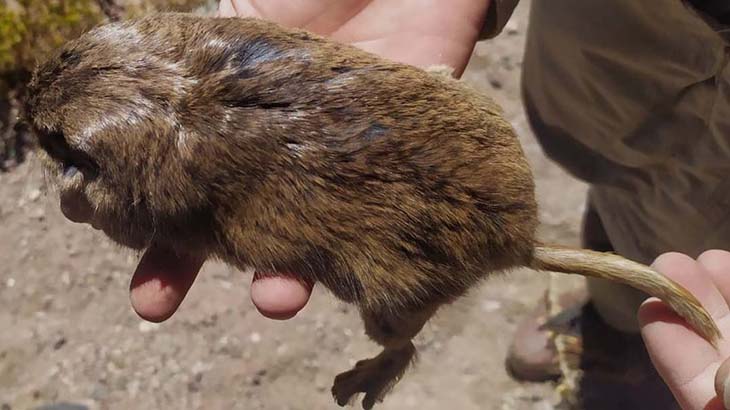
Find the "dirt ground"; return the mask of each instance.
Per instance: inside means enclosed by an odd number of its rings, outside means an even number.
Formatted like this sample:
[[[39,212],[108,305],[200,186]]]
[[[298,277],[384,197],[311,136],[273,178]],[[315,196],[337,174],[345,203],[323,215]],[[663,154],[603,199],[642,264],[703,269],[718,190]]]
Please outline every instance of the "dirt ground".
[[[309,306],[292,320],[284,323],[265,320],[254,310],[247,293],[250,275],[219,264],[208,264],[177,315],[160,326],[141,321],[130,308],[126,290],[138,256],[117,248],[93,229],[68,223],[61,215],[52,193],[48,195],[37,166],[31,161],[14,172],[0,175],[0,409],[5,410],[32,409],[55,403],[74,403],[65,409],[336,409],[329,392],[333,377],[360,359],[376,353],[379,348],[367,340],[355,311],[317,288]],[[509,377],[503,366],[511,335],[521,317],[528,312],[547,287],[548,275],[525,270],[488,280],[470,295],[444,310],[417,339],[421,359],[379,409],[481,409],[548,410],[554,408],[555,384],[520,384]],[[544,158],[528,127],[519,97],[519,77],[529,1],[523,1],[501,38],[479,45],[464,79],[499,101],[521,138],[536,175],[543,224],[541,238],[576,245],[586,188]]]

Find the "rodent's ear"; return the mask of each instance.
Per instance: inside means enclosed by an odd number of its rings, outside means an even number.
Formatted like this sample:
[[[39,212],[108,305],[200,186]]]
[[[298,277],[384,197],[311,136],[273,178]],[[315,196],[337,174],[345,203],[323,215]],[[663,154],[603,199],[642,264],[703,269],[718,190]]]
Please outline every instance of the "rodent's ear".
[[[35,133],[40,147],[54,160],[62,162],[67,160],[71,155],[71,149],[64,137],[63,133],[58,131],[50,131],[40,130]]]

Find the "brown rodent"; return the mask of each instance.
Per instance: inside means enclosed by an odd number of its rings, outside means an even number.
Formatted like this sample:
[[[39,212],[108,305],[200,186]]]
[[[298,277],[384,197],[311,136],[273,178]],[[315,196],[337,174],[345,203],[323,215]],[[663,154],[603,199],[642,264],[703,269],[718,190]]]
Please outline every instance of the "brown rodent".
[[[359,49],[255,19],[221,19],[179,14],[162,14],[100,27],[65,46],[38,68],[30,84],[26,111],[59,184],[62,210],[72,221],[92,223],[119,244],[139,250],[154,246],[183,255],[220,259],[239,268],[252,267],[267,271],[293,272],[327,287],[336,297],[359,306],[367,334],[385,348],[381,354],[336,377],[333,393],[339,405],[363,391],[363,407],[371,408],[399,378],[416,352],[411,340],[440,306],[460,296],[489,274],[520,266],[604,278],[632,285],[664,300],[709,341],[720,337],[716,324],[690,293],[652,269],[614,255],[543,246],[534,238],[538,223],[533,177],[514,132],[491,100],[447,76],[388,61]]]

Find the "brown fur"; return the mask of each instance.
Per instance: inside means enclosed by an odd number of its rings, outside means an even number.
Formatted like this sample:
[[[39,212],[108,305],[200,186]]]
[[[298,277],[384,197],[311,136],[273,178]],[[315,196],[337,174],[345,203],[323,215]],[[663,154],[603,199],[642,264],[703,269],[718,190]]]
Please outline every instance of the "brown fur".
[[[518,266],[559,267],[564,271],[586,274],[569,262],[560,266],[550,261],[551,248],[541,248],[535,260],[537,216],[533,178],[515,134],[492,100],[443,75],[384,60],[353,47],[253,19],[213,19],[180,14],[165,14],[100,27],[66,46],[38,69],[31,83],[27,112],[44,150],[49,153],[49,168],[58,171],[64,211],[72,220],[92,223],[120,244],[140,250],[156,243],[183,253],[217,258],[236,266],[297,273],[330,289],[338,298],[359,305],[369,335],[386,348],[382,354],[337,377],[332,393],[341,405],[359,392],[367,393],[362,405],[368,409],[395,383],[415,353],[411,340],[440,305],[460,296],[488,274]],[[704,318],[698,324],[708,337],[715,336],[712,320],[693,298],[687,309]],[[676,291],[661,295],[689,300],[692,295]]]

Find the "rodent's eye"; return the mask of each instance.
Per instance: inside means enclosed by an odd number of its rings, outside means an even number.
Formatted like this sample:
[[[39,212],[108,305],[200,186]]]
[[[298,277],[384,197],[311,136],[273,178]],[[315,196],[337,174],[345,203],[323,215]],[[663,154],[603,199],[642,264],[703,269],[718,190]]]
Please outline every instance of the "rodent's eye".
[[[51,158],[60,162],[64,162],[70,158],[70,148],[65,140],[63,133],[54,131],[50,132],[37,132],[38,140],[41,147]]]
[[[63,176],[74,176],[76,172],[80,171],[89,176],[96,176],[98,169],[96,163],[84,152],[69,145],[62,132],[56,131],[45,132],[41,131],[37,132],[39,145],[52,159],[61,163],[63,167]]]

